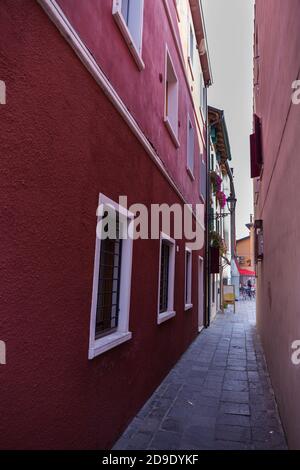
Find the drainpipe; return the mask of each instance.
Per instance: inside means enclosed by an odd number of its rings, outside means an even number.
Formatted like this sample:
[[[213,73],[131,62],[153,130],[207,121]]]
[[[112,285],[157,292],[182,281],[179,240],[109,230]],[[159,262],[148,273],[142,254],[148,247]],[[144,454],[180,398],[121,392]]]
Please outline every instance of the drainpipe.
[[[210,235],[209,231],[210,225],[210,218],[209,220],[210,212],[210,165],[211,161],[210,156],[210,136],[211,128],[220,122],[222,118],[218,118],[217,120],[210,124],[208,118],[208,105],[206,111],[206,120],[207,124],[206,129],[206,137],[207,159],[206,184],[206,214],[205,223],[206,227],[205,238],[205,267],[206,279],[205,286],[205,327],[209,327],[211,318],[211,285],[210,262]]]
[[[208,106],[206,106],[206,190],[205,213],[205,224],[206,228],[205,237],[205,296],[205,303],[204,307],[205,315],[205,326],[206,328],[210,326],[211,308],[210,297],[211,299],[210,265],[210,239],[209,232],[210,222],[209,218],[210,212],[210,151],[210,134],[211,126],[209,125],[208,114]]]
[[[231,225],[231,258],[233,259],[235,255],[235,238],[236,228],[235,213],[235,209],[234,212],[230,215]],[[230,182],[230,196],[234,197],[235,198],[236,197],[234,185],[233,176],[232,172],[229,166],[228,162],[227,160],[225,164],[226,166],[227,174],[228,174]]]

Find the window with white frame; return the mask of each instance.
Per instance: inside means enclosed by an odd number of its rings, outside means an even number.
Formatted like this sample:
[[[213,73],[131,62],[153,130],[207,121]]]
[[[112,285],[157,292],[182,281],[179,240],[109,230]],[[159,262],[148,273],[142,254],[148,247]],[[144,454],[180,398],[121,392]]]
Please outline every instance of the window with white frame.
[[[193,29],[191,24],[190,23],[189,34],[189,58],[192,66],[193,66],[194,60],[194,34]]]
[[[133,215],[113,201],[100,193],[97,224],[97,232],[95,254],[93,288],[90,325],[89,360],[130,339],[132,335],[129,329],[129,316],[132,258],[132,240],[126,237],[127,226]]]
[[[144,64],[142,58],[142,42],[143,18],[144,0],[113,0],[113,15],[136,62],[141,71],[144,67]]]
[[[194,173],[194,129],[190,118],[188,115],[187,135],[187,169],[190,175],[193,177]]]
[[[200,108],[203,115],[204,120],[206,120],[206,115],[207,97],[207,91],[205,87],[203,75],[204,74],[200,73]]]
[[[200,195],[205,202],[206,198],[206,184],[207,186],[206,177],[206,163],[203,158],[203,153],[200,157],[200,166],[199,164],[200,172],[199,182],[200,186],[199,191]]]
[[[175,8],[177,16],[178,21],[180,21],[180,0],[173,0],[175,5]]]
[[[192,251],[188,248],[186,246],[185,251],[185,310],[192,308]]]
[[[177,147],[179,147],[178,134],[178,81],[171,57],[167,48],[166,49],[166,54],[165,77],[165,104],[164,119],[168,129],[174,142]]]
[[[175,316],[176,312],[174,310],[174,292],[175,270],[175,240],[163,233],[161,233],[160,244],[159,274],[159,284],[158,307],[158,324],[159,324]]]

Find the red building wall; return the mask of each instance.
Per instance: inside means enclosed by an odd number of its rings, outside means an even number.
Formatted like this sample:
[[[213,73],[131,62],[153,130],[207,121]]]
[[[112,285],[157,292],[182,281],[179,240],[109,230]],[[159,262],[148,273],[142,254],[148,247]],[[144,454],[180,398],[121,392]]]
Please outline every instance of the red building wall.
[[[156,323],[159,251],[159,241],[134,241],[130,321],[132,340],[88,361],[88,346],[95,242],[96,214],[99,191],[117,201],[119,195],[127,194],[129,204],[140,202],[145,204],[182,202],[143,149],[118,113],[38,4],[32,0],[2,0],[0,4],[0,78],[7,83],[7,104],[0,107],[1,187],[1,314],[0,337],[7,345],[7,365],[1,365],[0,447],[14,449],[27,448],[63,448],[78,449],[110,447],[127,424],[197,334],[198,320],[196,253],[193,268],[193,311],[184,312],[184,241],[178,241],[179,251],[176,255],[175,301],[176,317],[160,325]],[[163,126],[161,147],[167,159],[171,143],[167,142]],[[181,182],[188,196],[196,198],[196,191],[190,190],[184,176]],[[142,97],[133,112],[141,114],[147,104]],[[162,111],[157,111],[156,119],[160,121]],[[154,77],[162,68],[158,64]],[[156,128],[153,121],[149,129]]]
[[[193,115],[193,107],[191,98],[170,26],[163,1],[144,0],[144,11],[142,53],[145,69],[140,72],[112,15],[112,0],[58,0],[59,4],[83,42],[87,46],[115,89],[137,121],[145,134],[153,144],[159,155],[163,160],[188,201],[195,203],[199,201],[199,196],[200,152],[204,153],[205,139],[203,122],[199,123],[202,135],[201,149],[196,141],[195,154],[195,181],[191,180],[186,170],[187,128],[187,115],[190,115],[195,129],[196,125]],[[180,148],[176,150],[167,128],[163,125],[165,92],[164,80],[165,70],[165,50],[166,44],[169,49],[179,81],[179,136]],[[180,38],[177,23],[177,18],[173,0],[166,0],[173,15],[173,24],[180,44]]]
[[[264,241],[264,260],[258,263],[258,325],[262,338],[272,382],[290,447],[300,449],[300,368],[292,363],[292,343],[300,338],[299,303],[299,291],[300,277],[299,262],[300,258],[299,237],[300,228],[298,215],[300,202],[299,182],[300,116],[300,105],[292,104],[292,83],[299,78],[300,50],[300,1],[290,0],[284,3],[271,0],[256,0],[256,18],[255,22],[256,44],[255,56],[256,84],[254,89],[255,111],[261,119],[264,166],[260,183],[255,182],[256,219],[263,219]]]

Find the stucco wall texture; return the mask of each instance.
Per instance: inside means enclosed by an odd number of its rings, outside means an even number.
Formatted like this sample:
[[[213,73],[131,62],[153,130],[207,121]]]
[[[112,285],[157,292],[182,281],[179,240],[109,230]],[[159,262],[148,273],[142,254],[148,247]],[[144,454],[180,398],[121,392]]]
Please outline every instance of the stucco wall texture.
[[[300,273],[299,269],[300,251],[299,239],[300,225],[298,214],[300,205],[299,178],[300,162],[299,158],[300,138],[299,126],[300,120],[300,105],[292,105],[292,84],[299,76],[300,52],[300,1],[290,0],[284,4],[271,0],[256,0],[256,34],[258,34],[258,46],[259,82],[255,89],[256,112],[262,119],[263,146],[264,166],[256,212],[256,219],[263,219],[264,229],[264,261],[258,264],[258,323],[281,416],[290,448],[300,449],[300,368],[291,362],[292,351],[291,346],[294,340],[300,339],[299,298]]]
[[[67,449],[108,448],[197,334],[197,286],[196,253],[193,257],[193,311],[184,312],[184,241],[178,241],[179,250],[176,254],[175,302],[176,317],[159,326],[156,322],[158,286],[159,241],[134,241],[130,323],[133,339],[92,360],[87,360],[95,242],[96,213],[99,191],[116,201],[121,194],[127,194],[129,203],[172,203],[180,201],[118,114],[38,4],[34,0],[0,1],[0,77],[7,84],[7,105],[0,108],[1,124],[0,138],[1,144],[1,313],[0,338],[7,344],[7,365],[0,365],[1,387],[0,414],[0,447],[11,449]]]
[[[72,25],[105,73],[109,80],[141,127],[166,165],[187,200],[192,203],[199,202],[200,153],[206,158],[205,150],[204,123],[200,121],[201,134],[200,149],[197,141],[195,141],[195,166],[194,170],[195,180],[192,181],[186,170],[187,128],[188,113],[196,130],[196,125],[194,117],[192,102],[172,32],[167,17],[163,1],[144,1],[142,56],[146,68],[140,72],[118,27],[112,15],[112,0],[57,0],[60,6]],[[167,128],[163,123],[165,100],[165,87],[164,83],[165,71],[166,45],[169,50],[179,82],[178,111],[178,139],[180,143],[180,148],[176,149]],[[180,44],[180,40],[174,0],[168,0],[174,28]]]

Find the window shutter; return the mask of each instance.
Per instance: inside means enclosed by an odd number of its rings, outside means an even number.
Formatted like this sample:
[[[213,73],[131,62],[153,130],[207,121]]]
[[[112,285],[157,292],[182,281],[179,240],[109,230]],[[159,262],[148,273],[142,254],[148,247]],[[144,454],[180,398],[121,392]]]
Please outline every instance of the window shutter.
[[[200,171],[200,193],[203,199],[206,200],[206,165],[204,161],[203,163],[201,156]]]
[[[259,177],[261,170],[263,162],[262,144],[261,129],[261,122],[258,116],[254,114],[254,128],[255,132],[250,136],[250,144],[251,166],[251,178]]]

